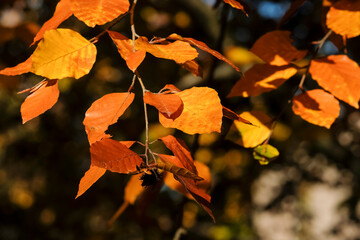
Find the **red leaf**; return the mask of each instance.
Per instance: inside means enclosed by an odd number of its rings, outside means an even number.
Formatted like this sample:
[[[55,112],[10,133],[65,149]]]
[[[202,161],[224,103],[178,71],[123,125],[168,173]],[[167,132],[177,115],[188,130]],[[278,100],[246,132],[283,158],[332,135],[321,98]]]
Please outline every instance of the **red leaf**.
[[[204,43],[200,41],[196,40],[192,38],[183,38],[183,37],[179,35],[174,33],[167,37],[167,39],[184,41],[189,43],[201,49],[202,50],[207,52],[219,59],[225,62],[231,66],[237,71],[240,71],[238,67],[237,67],[229,60],[221,54],[218,52],[210,48]]]
[[[0,74],[10,76],[19,75],[30,72],[32,65],[32,56],[30,56],[26,61],[17,65],[13,67],[6,68],[0,71]]]
[[[133,101],[135,95],[132,93],[126,92],[128,93],[114,93],[108,94],[97,100],[90,107],[85,114],[85,118],[83,122],[86,132],[88,136],[89,143],[92,144],[106,136],[105,132],[109,125],[116,123],[118,119],[125,111]]]
[[[251,122],[241,117],[236,113],[230,109],[227,108],[223,106],[223,113],[224,117],[226,117],[230,119],[235,121],[239,121],[243,123],[253,125]]]
[[[84,193],[99,179],[105,174],[106,170],[107,169],[97,167],[92,165],[90,165],[90,167],[85,173],[81,180],[80,180],[78,192],[76,197],[74,198],[78,198],[79,197]]]
[[[41,84],[39,88],[31,93],[25,100],[21,106],[21,113],[23,121],[23,124],[32,119],[38,116],[46,111],[52,107],[57,101],[59,96],[58,81],[56,80],[48,80]]]
[[[173,119],[177,118],[181,113],[183,109],[183,103],[180,97],[174,94],[159,94],[148,92],[146,92],[143,98],[145,103],[146,103],[153,106],[158,109],[159,112],[163,114],[166,118]]]
[[[197,174],[197,171],[195,165],[194,166],[194,161],[189,150],[187,148],[185,144],[182,140],[178,139],[171,135],[167,135],[169,136],[163,137],[161,139],[168,149],[170,149],[174,154],[180,161],[184,167],[185,168],[196,174]]]
[[[31,46],[43,38],[44,33],[48,30],[55,29],[64,21],[72,15],[72,12],[70,8],[70,0],[61,0],[57,5],[53,16],[46,22],[43,25],[36,35],[31,45],[29,46]]]
[[[106,169],[113,172],[123,173],[127,174],[127,173],[136,171],[138,166],[143,162],[141,157],[137,154],[129,149],[124,145],[114,140],[107,138],[106,138],[94,143],[90,146],[91,160],[91,164],[98,167]]]

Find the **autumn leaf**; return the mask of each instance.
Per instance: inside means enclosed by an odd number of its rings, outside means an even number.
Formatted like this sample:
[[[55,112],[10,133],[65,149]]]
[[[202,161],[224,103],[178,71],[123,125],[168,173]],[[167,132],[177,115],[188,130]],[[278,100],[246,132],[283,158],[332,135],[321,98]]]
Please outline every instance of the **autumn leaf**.
[[[116,123],[118,119],[125,111],[133,101],[135,94],[127,92],[125,93],[114,93],[108,94],[97,100],[90,107],[85,114],[85,118],[83,122],[88,138],[90,145],[106,136],[105,132],[109,125]]]
[[[262,93],[271,91],[276,89],[291,77],[296,74],[297,70],[296,68],[288,66],[275,66],[267,64],[256,64],[244,74],[238,82],[234,85],[229,94],[228,97],[234,97],[236,96],[247,97],[260,95]]]
[[[223,106],[223,113],[224,117],[229,118],[229,119],[239,121],[244,123],[247,124],[254,125],[251,122],[241,117],[236,113],[230,109],[227,108]]]
[[[173,119],[177,119],[175,118],[179,117],[183,110],[183,103],[181,99],[178,95],[174,94],[160,94],[148,92],[146,92],[143,98],[144,99],[144,103],[151,105],[158,109],[159,112],[166,118]]]
[[[339,115],[340,111],[340,106],[338,100],[335,99],[334,96],[326,92],[321,89],[314,89],[316,90],[311,90],[294,97],[292,109],[293,109],[294,113],[298,115],[305,120],[311,123],[316,125],[325,127],[330,128],[333,123]]]
[[[205,51],[219,59],[225,62],[235,69],[236,71],[240,71],[238,67],[237,67],[229,60],[217,51],[212,49],[209,47],[204,43],[200,41],[196,40],[192,38],[185,38],[177,34],[174,33],[167,37],[167,39],[176,40],[178,40],[190,43],[190,44],[195,46],[204,51]]]
[[[30,47],[38,41],[42,39],[45,32],[52,29],[56,29],[62,22],[69,18],[72,14],[72,12],[70,8],[70,4],[71,0],[61,0],[57,5],[53,16],[46,22],[43,25],[36,35]]]
[[[99,179],[105,174],[106,170],[106,169],[91,165],[90,164],[90,168],[86,171],[84,175],[81,179],[79,185],[79,187],[77,195],[75,198],[77,198],[81,196],[84,193]]]
[[[146,51],[142,50],[133,51],[133,44],[132,40],[129,39],[123,35],[119,33],[112,31],[107,31],[115,44],[116,45],[121,56],[126,62],[128,68],[134,72],[142,62],[144,59],[146,55]]]
[[[200,177],[189,170],[183,168],[181,164],[179,164],[180,160],[179,160],[174,156],[161,154],[157,154],[160,158],[156,161],[156,166],[160,169],[170,172],[179,176],[190,178],[194,180],[199,181],[203,180],[204,179]]]
[[[290,19],[293,15],[307,0],[296,0],[292,1],[290,6],[279,22],[278,25],[279,26],[281,26]]]
[[[184,108],[180,116],[174,120],[165,118],[161,113],[159,116],[159,120],[161,124],[165,127],[176,128],[186,133],[190,134],[194,134],[199,133],[199,134],[215,132],[221,132],[222,119],[223,115],[222,110],[222,106],[217,92],[213,89],[205,87],[193,87],[193,88],[182,91],[176,94],[176,95],[180,97],[184,105]]]
[[[302,51],[298,50],[292,45],[292,41],[290,38],[291,32],[287,31],[273,31],[265,34],[258,39],[250,50],[252,52],[263,60],[271,65],[281,66],[286,65],[293,61],[303,59],[306,55],[308,51]]]
[[[258,162],[262,165],[266,165],[271,161],[275,160],[279,155],[279,151],[276,148],[269,144],[262,144],[264,145],[260,145],[253,149],[253,156],[255,160],[260,161]]]
[[[197,175],[197,171],[195,165],[194,166],[194,161],[192,157],[190,152],[185,144],[182,140],[178,139],[171,135],[167,135],[169,136],[163,137],[160,140],[165,144],[167,148],[171,150],[175,156],[180,162],[179,166],[181,167],[181,165],[185,168],[189,170],[193,173]]]
[[[49,80],[41,82],[43,83],[37,87],[38,88],[30,93],[21,106],[21,112],[23,124],[32,119],[38,116],[46,111],[52,107],[57,101],[59,96],[58,81],[56,80]]]
[[[324,58],[316,59],[312,60],[309,71],[313,79],[317,81],[320,86],[331,93],[336,97],[341,100],[356,108],[360,108],[359,107],[358,103],[360,99],[360,68],[356,62],[352,60],[346,55],[332,55]]]
[[[136,50],[142,50],[147,52],[151,54],[156,57],[161,58],[173,60],[179,64],[183,64],[188,61],[190,61],[194,59],[198,56],[198,52],[188,43],[180,41],[176,41],[172,43],[164,44],[153,44],[149,43],[147,37],[139,37],[135,42],[135,46]]]
[[[335,2],[330,9],[327,14],[326,23],[328,27],[336,33],[346,37],[347,38],[352,38],[360,35],[360,1],[344,0],[340,0]]]
[[[128,10],[130,5],[128,0],[105,0],[107,1],[99,0],[71,0],[71,9],[75,16],[80,20],[90,27],[94,27],[97,25],[102,25],[113,20],[122,14],[126,13]]]
[[[270,131],[272,123],[272,119],[264,113],[257,111],[252,111],[250,112],[244,112],[240,114],[240,118],[241,117],[250,121],[253,125],[246,124],[239,121],[234,121],[232,126],[226,137],[226,139],[230,140],[234,142],[247,148],[252,148],[264,142],[269,136],[271,131]]]
[[[167,84],[158,92],[160,93],[167,94],[172,93],[176,93],[180,92],[180,88],[179,90],[175,85],[171,84]]]
[[[248,15],[245,10],[243,5],[239,2],[236,0],[223,0],[224,2],[228,4],[234,8],[235,8],[242,10],[248,17]]]
[[[73,77],[77,79],[89,73],[96,59],[96,55],[97,51],[95,45],[91,43],[80,35],[79,33],[69,29],[57,29],[55,30],[50,30],[45,32],[44,37],[39,43],[32,56],[32,66],[31,71],[36,74],[51,79],[60,79],[68,77]]]
[[[124,193],[124,201],[129,203],[130,204],[134,204],[136,200],[137,197],[143,192],[145,188],[141,186],[142,182],[142,181],[138,175],[132,175],[125,188]]]
[[[182,67],[192,73],[194,76],[203,77],[203,71],[199,64],[194,60],[190,60],[192,61],[186,61],[185,63],[181,64]]]
[[[10,76],[19,75],[30,72],[32,64],[32,56],[30,56],[26,61],[19,64],[13,67],[9,67],[4,69],[0,71],[0,74]]]
[[[129,149],[124,145],[114,140],[107,138],[103,138],[103,139],[94,143],[90,146],[91,160],[91,164],[98,167],[106,169],[113,172],[123,173],[127,174],[127,173],[136,171],[138,166],[143,162],[141,157],[137,154]]]

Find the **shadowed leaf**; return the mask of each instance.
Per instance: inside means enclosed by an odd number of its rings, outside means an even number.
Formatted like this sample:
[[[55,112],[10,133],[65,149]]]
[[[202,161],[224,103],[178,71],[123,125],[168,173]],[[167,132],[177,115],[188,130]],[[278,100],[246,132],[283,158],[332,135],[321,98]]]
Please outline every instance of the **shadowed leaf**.
[[[203,71],[199,64],[194,60],[190,60],[192,61],[188,61],[180,65],[182,66],[182,67],[190,72],[194,75],[199,77],[203,77]]]
[[[148,92],[146,92],[143,98],[145,103],[146,103],[153,106],[158,109],[159,112],[165,117],[171,119],[175,119],[182,113],[183,107],[183,103],[181,99],[178,95],[174,94],[160,94]]]

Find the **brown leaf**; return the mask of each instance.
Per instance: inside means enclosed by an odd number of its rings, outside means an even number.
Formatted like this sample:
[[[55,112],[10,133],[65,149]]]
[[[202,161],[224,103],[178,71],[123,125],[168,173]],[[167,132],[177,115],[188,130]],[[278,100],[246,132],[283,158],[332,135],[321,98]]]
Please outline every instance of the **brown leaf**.
[[[227,97],[237,97],[235,96],[247,97],[260,95],[262,93],[271,91],[276,89],[291,77],[296,74],[297,70],[296,68],[288,66],[275,66],[267,64],[256,64],[244,74],[241,78],[233,87]]]
[[[338,100],[335,99],[334,96],[326,92],[321,89],[314,89],[316,90],[311,90],[294,97],[292,109],[293,109],[294,113],[298,115],[305,120],[311,123],[316,125],[325,127],[329,129],[333,123],[339,115],[340,111],[340,106]]]
[[[146,51],[141,50],[133,51],[133,45],[132,40],[129,39],[123,35],[117,32],[111,31],[107,31],[115,44],[116,45],[121,56],[126,62],[128,68],[134,72],[142,62],[144,59],[146,55]]]
[[[205,87],[193,87],[193,88],[182,91],[176,94],[176,95],[180,97],[184,105],[184,108],[180,116],[174,120],[166,118],[160,114],[159,119],[160,123],[165,127],[172,128],[176,128],[186,133],[190,134],[194,134],[199,133],[199,134],[215,132],[221,132],[222,118],[223,115],[222,110],[222,106],[217,92],[213,89]]]
[[[32,64],[32,56],[30,56],[26,61],[19,64],[13,67],[9,67],[4,69],[0,71],[0,74],[10,76],[19,75],[30,72]]]
[[[235,69],[236,71],[240,71],[238,67],[237,67],[229,60],[220,53],[218,51],[214,50],[209,47],[204,43],[200,41],[196,40],[192,38],[183,38],[183,37],[179,35],[174,33],[167,37],[167,39],[176,40],[178,40],[190,43],[190,44],[195,46],[204,51],[205,51],[219,59],[225,62]]]
[[[241,117],[236,113],[230,109],[227,108],[223,106],[223,113],[224,117],[226,117],[230,119],[236,121],[234,120],[238,121],[243,122],[243,123],[253,125],[251,122]]]
[[[335,3],[331,7],[327,14],[326,25],[336,33],[346,37],[347,38],[352,38],[360,35],[360,1],[344,0],[340,0]]]
[[[273,31],[265,34],[258,39],[250,50],[252,52],[269,64],[279,66],[288,65],[291,61],[299,60],[305,57],[308,51],[302,51],[298,50],[292,45],[292,41],[290,37],[291,32],[287,31]]]
[[[176,63],[181,64],[194,59],[198,56],[198,52],[189,44],[185,42],[179,41],[175,41],[175,42],[163,45],[159,44],[153,44],[149,43],[147,37],[139,37],[135,42],[136,50],[142,50],[148,52],[154,56],[160,58],[174,60]]]
[[[316,59],[312,60],[309,71],[311,74],[313,79],[317,81],[320,86],[331,93],[336,97],[341,100],[356,108],[360,108],[359,107],[358,103],[360,99],[360,68],[357,63],[352,60],[345,55],[332,55],[324,58]]]
[[[135,95],[132,93],[127,92],[125,93],[114,93],[108,94],[97,100],[90,107],[85,114],[85,118],[83,122],[86,132],[88,136],[89,143],[92,144],[106,136],[105,132],[109,126],[117,122],[118,118],[122,115],[132,102]]]
[[[146,92],[143,98],[145,103],[153,106],[158,109],[159,112],[165,117],[171,119],[175,119],[180,116],[183,110],[183,103],[180,97],[175,94],[159,94],[148,92]]]
[[[86,171],[84,175],[81,179],[79,185],[79,187],[77,195],[75,198],[77,198],[81,196],[84,193],[99,179],[105,174],[106,170],[106,169],[90,165],[90,168]]]
[[[180,160],[178,159],[174,156],[169,155],[159,154],[160,159],[157,160],[156,165],[159,168],[177,175],[177,176],[181,176],[193,179],[193,180],[200,181],[204,179],[195,174],[185,168],[181,167]]]
[[[183,167],[189,170],[193,173],[197,175],[197,171],[195,165],[194,166],[194,161],[192,157],[190,152],[183,141],[174,137],[175,136],[169,135],[165,137],[163,137],[160,139],[166,146],[169,149],[173,152],[175,156],[181,163]]]
[[[127,174],[127,173],[136,171],[138,166],[143,162],[141,157],[137,154],[129,149],[124,145],[114,140],[107,138],[103,138],[103,139],[94,143],[90,146],[91,160],[91,164],[98,167],[106,169],[113,172],[123,173]]]
[[[122,14],[126,13],[128,10],[130,5],[128,0],[105,0],[107,1],[101,0],[71,0],[71,9],[76,17],[90,27],[95,27],[95,25],[102,25],[113,20]]]
[[[59,96],[58,81],[56,80],[49,80],[42,83],[37,89],[31,92],[31,93],[25,100],[21,106],[21,112],[23,124],[32,119],[38,116],[46,111],[52,107],[57,101]]]
[[[203,77],[203,71],[199,64],[194,60],[190,60],[192,61],[188,61],[180,65],[182,66],[182,67],[190,72],[194,75],[199,77]]]
[[[52,29],[56,29],[60,24],[72,15],[72,12],[70,8],[70,1],[72,0],[60,0],[57,5],[53,16],[46,22],[43,25],[36,35],[30,47],[38,41],[42,39],[45,32]]]

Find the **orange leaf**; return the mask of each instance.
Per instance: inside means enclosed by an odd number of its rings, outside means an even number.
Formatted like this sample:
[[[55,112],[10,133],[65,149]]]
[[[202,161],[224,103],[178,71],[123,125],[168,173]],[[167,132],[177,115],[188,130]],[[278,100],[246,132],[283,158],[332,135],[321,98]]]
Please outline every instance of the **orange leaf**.
[[[136,171],[138,166],[143,162],[141,157],[137,154],[129,149],[124,145],[114,140],[108,138],[104,138],[101,140],[96,142],[90,146],[91,160],[91,164],[98,167],[106,169],[113,172],[123,173],[127,173]]]
[[[252,52],[269,64],[279,66],[286,65],[293,61],[301,59],[305,57],[308,51],[299,51],[292,45],[292,41],[290,37],[291,32],[287,31],[272,31],[274,32],[269,32],[265,34],[258,39],[250,50]]]
[[[247,15],[248,15],[245,10],[243,5],[237,1],[235,0],[223,0],[224,2],[230,5],[234,8],[240,9],[241,10]]]
[[[144,59],[146,55],[146,51],[140,50],[139,50],[135,52],[133,50],[133,45],[132,40],[129,39],[123,35],[119,33],[112,31],[108,31],[109,34],[115,44],[116,45],[121,56],[126,62],[128,68],[134,72],[142,62]]]
[[[192,61],[188,61],[180,65],[182,66],[182,67],[190,72],[194,75],[199,77],[203,77],[203,71],[199,64],[194,60],[190,60]]]
[[[182,91],[176,94],[180,97],[184,105],[184,108],[180,116],[174,120],[165,118],[161,113],[159,116],[159,120],[161,124],[165,127],[172,128],[176,128],[184,132],[189,134],[219,132],[221,131],[222,119],[223,114],[222,111],[222,106],[217,92],[213,89],[205,87],[193,87],[193,88]]]
[[[33,91],[25,100],[21,106],[21,112],[23,124],[32,119],[38,116],[46,111],[52,107],[57,101],[59,96],[58,81],[56,80],[48,80],[41,84],[37,90]]]
[[[239,121],[244,123],[247,124],[253,125],[252,123],[245,119],[244,119],[241,117],[236,113],[230,109],[227,108],[223,106],[223,113],[224,117],[229,118],[229,119]]]
[[[313,124],[324,127],[329,128],[339,115],[340,109],[339,101],[335,99],[334,96],[326,92],[321,89],[314,89],[316,90],[311,90],[294,97],[292,110],[293,109],[294,113],[298,115],[305,120]]]
[[[194,59],[198,56],[198,52],[192,47],[187,42],[177,41],[163,45],[159,44],[153,44],[149,43],[147,37],[139,37],[135,42],[136,50],[142,50],[148,52],[154,56],[160,58],[174,60],[176,63],[181,64]]]
[[[237,71],[240,71],[238,67],[237,67],[229,60],[221,54],[218,52],[210,48],[204,43],[200,41],[196,40],[192,38],[183,38],[183,37],[179,35],[174,33],[167,37],[167,39],[184,41],[190,43],[190,44],[195,46],[204,51],[205,51],[219,59],[225,62],[231,66]]]
[[[171,119],[175,119],[182,113],[183,109],[183,103],[180,97],[175,94],[159,94],[148,92],[146,92],[143,98],[145,103],[146,103],[153,106],[158,109],[159,112],[165,117]]]
[[[32,56],[30,56],[26,61],[17,65],[13,67],[6,68],[0,71],[0,74],[10,76],[19,75],[30,72],[32,64]]]
[[[167,84],[158,92],[161,93],[165,94],[172,93],[177,93],[181,91],[174,85],[172,84]]]
[[[166,146],[169,149],[173,152],[175,156],[180,162],[181,163],[174,163],[180,167],[184,166],[183,167],[191,171],[192,173],[197,174],[197,172],[196,168],[194,164],[194,161],[192,157],[190,152],[183,141],[180,139],[178,139],[171,135],[167,135],[169,136],[163,137],[160,139]]]
[[[204,179],[200,177],[189,170],[185,168],[181,167],[183,165],[178,163],[181,161],[179,160],[174,156],[160,154],[157,156],[161,157],[156,161],[156,166],[160,169],[170,172],[179,176],[190,178],[194,180],[199,181],[200,181]]]
[[[32,66],[31,71],[36,74],[51,79],[60,79],[68,77],[73,77],[77,79],[89,73],[96,59],[96,55],[97,51],[95,45],[84,38],[78,33],[69,29],[56,29],[52,30],[46,31],[43,38],[38,45],[32,56]]]
[[[124,145],[128,148],[129,148],[137,141],[119,141],[120,143]]]
[[[43,25],[36,35],[30,47],[38,41],[42,39],[45,32],[52,29],[56,29],[60,24],[72,15],[72,12],[70,8],[70,0],[61,0],[57,5],[53,16],[46,22]]]
[[[81,196],[84,193],[99,179],[105,174],[106,170],[106,169],[90,165],[90,168],[86,171],[84,176],[81,178],[77,195],[75,198],[77,198]]]
[[[352,60],[345,55],[332,55],[324,58],[316,59],[312,60],[309,71],[311,74],[313,79],[317,81],[320,86],[331,93],[336,97],[341,100],[356,108],[360,108],[359,107],[358,103],[360,99],[360,68],[357,63]]]
[[[130,5],[128,0],[105,0],[107,1],[101,0],[71,0],[71,9],[76,17],[90,27],[95,27],[95,25],[102,25],[113,20],[122,14],[127,12]]]
[[[133,101],[135,94],[127,92],[125,93],[114,93],[108,94],[97,100],[90,107],[85,114],[85,118],[83,122],[86,132],[88,136],[89,143],[92,144],[106,136],[105,132],[109,125],[116,123],[118,119],[125,111]]]
[[[243,97],[256,96],[262,93],[271,91],[278,88],[282,84],[296,73],[297,69],[293,67],[287,66],[275,66],[267,64],[256,64],[244,74],[238,82],[234,85],[229,94],[228,97],[242,96]]]
[[[333,5],[328,12],[326,22],[327,26],[331,29],[336,33],[346,37],[347,38],[352,38],[360,35],[360,1],[344,0],[340,0],[333,4]]]
[[[141,184],[142,184],[142,182],[139,177],[138,175],[132,175],[125,188],[124,193],[125,191],[124,197],[124,201],[130,203],[130,204],[134,204],[136,199],[145,189]]]
[[[270,130],[272,123],[272,119],[265,114],[261,112],[257,111],[252,111],[250,112],[244,112],[240,114],[240,117],[244,118],[251,122],[253,125],[246,124],[239,121],[234,121],[232,126],[226,137],[226,139],[230,140],[234,142],[247,148],[251,148],[255,147],[265,141],[269,136],[271,131]]]

